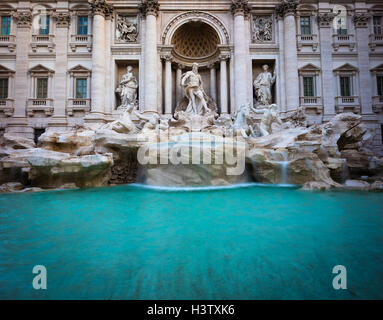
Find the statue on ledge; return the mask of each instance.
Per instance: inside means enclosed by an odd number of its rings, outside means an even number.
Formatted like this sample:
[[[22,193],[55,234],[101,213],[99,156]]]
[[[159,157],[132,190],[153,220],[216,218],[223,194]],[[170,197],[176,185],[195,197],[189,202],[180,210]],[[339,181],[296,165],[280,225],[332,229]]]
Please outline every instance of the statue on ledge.
[[[118,87],[117,86],[116,92],[120,94],[121,100],[121,105],[116,109],[124,111],[128,109],[131,110],[135,109],[138,105],[137,98],[137,93],[138,83],[136,78],[132,70],[133,70],[132,66],[128,66],[126,74],[123,75]]]
[[[271,104],[272,102],[271,87],[275,82],[276,78],[275,71],[274,71],[273,75],[268,71],[269,67],[268,65],[263,65],[263,72],[258,75],[254,82],[254,86],[257,98],[257,104],[263,106],[267,106]]]
[[[210,111],[207,105],[207,101],[208,99],[206,93],[204,92],[202,80],[201,76],[198,73],[198,63],[193,63],[192,70],[187,72],[182,76],[181,81],[181,85],[185,91],[185,95],[189,101],[188,105],[186,109],[186,113],[192,114],[196,114],[201,115]]]

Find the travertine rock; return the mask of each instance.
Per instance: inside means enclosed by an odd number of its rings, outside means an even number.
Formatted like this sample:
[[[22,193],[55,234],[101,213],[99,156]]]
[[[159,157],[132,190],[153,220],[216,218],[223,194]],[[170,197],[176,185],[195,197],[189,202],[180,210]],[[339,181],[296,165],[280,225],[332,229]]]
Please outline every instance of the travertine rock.
[[[347,180],[343,186],[344,189],[349,190],[360,190],[367,191],[370,189],[370,185],[368,182],[360,180]]]

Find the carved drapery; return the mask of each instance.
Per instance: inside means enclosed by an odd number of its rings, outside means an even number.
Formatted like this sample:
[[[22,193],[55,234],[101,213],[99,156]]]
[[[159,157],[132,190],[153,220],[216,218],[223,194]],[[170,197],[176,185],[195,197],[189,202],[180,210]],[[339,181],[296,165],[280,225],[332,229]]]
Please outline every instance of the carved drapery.
[[[142,0],[142,2],[139,8],[143,16],[151,15],[158,16],[159,4],[157,0]]]

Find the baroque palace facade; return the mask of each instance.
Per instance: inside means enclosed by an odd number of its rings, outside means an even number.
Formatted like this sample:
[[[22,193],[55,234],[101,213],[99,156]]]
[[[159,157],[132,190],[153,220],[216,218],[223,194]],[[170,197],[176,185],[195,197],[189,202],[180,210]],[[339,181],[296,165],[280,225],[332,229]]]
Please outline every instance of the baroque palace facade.
[[[257,105],[253,82],[266,63],[275,78],[271,98],[278,106],[281,118],[286,117],[300,107],[305,111],[308,121],[322,123],[343,112],[353,112],[361,115],[365,123],[374,133],[375,150],[382,150],[383,112],[383,5],[380,0],[196,0],[158,0],[3,0],[0,4],[1,31],[0,36],[0,131],[13,132],[35,139],[48,128],[60,130],[85,123],[105,123],[117,118],[120,101],[116,88],[129,65],[138,82],[138,109],[144,113],[156,112],[170,117],[183,96],[180,80],[183,73],[189,70],[194,62],[198,62],[205,91],[216,103],[221,113],[234,113],[237,107],[246,103]]]

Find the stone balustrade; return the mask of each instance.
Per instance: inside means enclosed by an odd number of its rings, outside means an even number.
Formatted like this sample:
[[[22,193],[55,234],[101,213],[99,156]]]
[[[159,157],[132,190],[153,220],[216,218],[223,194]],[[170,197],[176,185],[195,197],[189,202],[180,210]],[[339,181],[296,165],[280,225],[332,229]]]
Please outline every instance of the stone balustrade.
[[[52,115],[54,110],[53,105],[53,99],[49,98],[30,98],[29,100],[28,98],[27,109],[27,115],[31,117],[33,117],[34,116],[36,112],[43,112],[46,116],[50,116]]]
[[[70,41],[69,45],[72,52],[75,52],[77,47],[85,47],[88,49],[88,53],[92,51],[92,35],[71,35]]]
[[[336,98],[336,102],[335,107],[336,113],[351,112],[349,111],[356,113],[360,113],[360,98],[357,96],[339,96],[337,97]]]
[[[33,52],[36,52],[38,47],[46,47],[52,53],[55,47],[55,36],[53,35],[32,35],[31,47]]]
[[[6,98],[8,99],[0,99],[0,112],[2,112],[6,115],[5,116],[9,117],[13,115],[14,107],[14,100],[12,99]]]
[[[371,51],[374,51],[377,46],[383,46],[383,34],[372,34],[370,35],[369,44]]]
[[[378,113],[382,112],[383,106],[383,96],[373,96],[372,99],[372,106],[373,112]]]
[[[86,112],[84,113],[90,112],[91,108],[91,99],[87,99],[71,98],[72,99],[68,99],[67,111],[67,115],[69,116],[73,116],[75,113],[76,112]]]
[[[0,47],[6,47],[8,48],[10,52],[14,52],[14,51],[16,47],[16,36],[14,35],[1,35],[0,38]]]
[[[333,47],[334,51],[338,51],[340,47],[349,47],[349,50],[352,51],[354,50],[356,46],[355,37],[353,34],[336,34],[334,35],[333,36]]]
[[[312,51],[316,51],[319,45],[318,39],[318,35],[316,34],[304,35],[298,34],[297,37],[297,47],[298,51],[302,51],[300,50],[305,46],[312,47]]]

